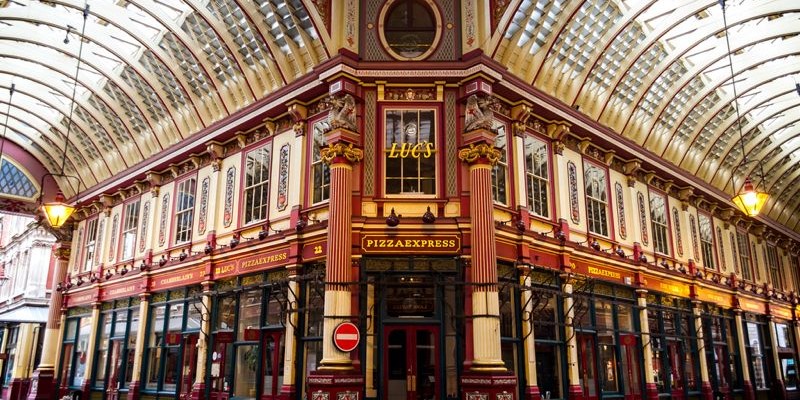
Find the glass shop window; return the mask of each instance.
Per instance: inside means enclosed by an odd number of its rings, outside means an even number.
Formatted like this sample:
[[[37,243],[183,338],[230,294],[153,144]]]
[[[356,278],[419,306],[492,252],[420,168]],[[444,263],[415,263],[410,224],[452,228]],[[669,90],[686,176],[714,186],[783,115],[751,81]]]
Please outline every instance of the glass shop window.
[[[498,270],[499,282],[499,299],[501,342],[501,355],[507,369],[511,372],[517,373],[519,370],[518,366],[520,354],[520,339],[518,334],[519,308],[519,295],[513,284],[516,280],[516,273],[511,273],[510,276],[503,276]]]
[[[797,366],[796,360],[794,356],[795,346],[794,338],[791,332],[791,326],[786,323],[775,323],[775,332],[778,349],[778,355],[782,378],[786,389],[791,390],[796,390],[798,385]]]
[[[564,299],[554,292],[534,289],[530,292],[534,299],[531,303],[535,305],[531,316],[534,330],[536,362],[536,368],[540,392],[545,398],[558,399],[566,398],[566,393],[564,389],[564,379],[563,374],[566,364],[562,330],[561,303]]]
[[[436,194],[437,169],[436,164],[438,150],[436,136],[436,114],[434,109],[404,109],[400,110],[386,109],[385,114],[385,133],[384,154],[385,176],[385,195],[413,195],[432,196]]]
[[[14,326],[9,329],[8,332],[7,340],[5,349],[6,359],[4,366],[5,371],[3,381],[3,386],[8,386],[11,382],[13,371],[15,365],[17,350],[17,345],[19,330],[19,326]]]
[[[768,377],[767,354],[765,347],[765,338],[763,334],[763,325],[750,321],[744,322],[745,326],[746,346],[750,362],[751,373],[754,386],[756,390],[766,389],[769,381]]]
[[[316,371],[322,358],[322,346],[324,303],[324,285],[325,273],[324,266],[320,265],[308,268],[306,275],[309,279],[304,282],[303,289],[305,299],[304,327],[302,336],[300,342],[303,347],[302,364],[304,380],[311,372]]]
[[[507,155],[508,151],[508,138],[506,132],[506,125],[499,121],[495,121],[494,125],[494,129],[497,134],[495,141],[495,148],[500,151],[500,157],[492,169],[492,192],[493,200],[499,204],[508,205],[507,187],[508,165]]]
[[[180,383],[184,353],[192,351],[188,346],[194,346],[188,343],[189,334],[197,334],[199,324],[190,323],[189,315],[192,309],[202,310],[199,299],[188,298],[184,296],[184,290],[177,290],[154,296],[154,304],[150,307],[149,330],[145,347],[145,367],[142,375],[144,382],[144,390],[150,392],[154,391],[175,393]]]

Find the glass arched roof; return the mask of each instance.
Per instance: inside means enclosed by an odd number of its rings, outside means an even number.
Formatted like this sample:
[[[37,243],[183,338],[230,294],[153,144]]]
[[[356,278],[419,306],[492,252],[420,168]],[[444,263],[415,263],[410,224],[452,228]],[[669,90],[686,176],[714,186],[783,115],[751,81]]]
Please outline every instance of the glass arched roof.
[[[759,176],[762,167],[766,178],[762,185],[773,196],[765,208],[767,216],[797,232],[800,228],[800,167],[800,43],[800,2],[789,0],[783,1],[727,0],[726,13],[743,141],[748,162],[744,164],[738,127],[722,11],[719,1],[524,0],[498,20],[497,46],[491,50],[494,58],[509,67],[512,73],[692,174],[730,194],[742,185],[745,175]]]
[[[793,0],[727,0],[727,16],[745,152],[753,162],[743,166],[721,9],[717,0],[515,0],[468,3],[498,8],[477,14],[478,25],[492,28],[480,48],[508,68],[509,72],[730,195],[746,176],[765,170],[765,186],[772,195],[765,215],[800,233],[800,88],[800,2]],[[151,157],[306,74],[337,51],[328,31],[340,25],[328,11],[359,3],[350,1],[254,0],[123,0],[91,2],[85,33],[65,172],[83,178],[82,188],[91,187]],[[82,22],[83,0],[0,0],[0,93],[17,85],[8,122],[8,138],[26,149],[52,172],[58,172],[65,142]],[[69,197],[78,189],[66,179],[59,184]],[[4,120],[7,96],[0,94],[0,121]]]

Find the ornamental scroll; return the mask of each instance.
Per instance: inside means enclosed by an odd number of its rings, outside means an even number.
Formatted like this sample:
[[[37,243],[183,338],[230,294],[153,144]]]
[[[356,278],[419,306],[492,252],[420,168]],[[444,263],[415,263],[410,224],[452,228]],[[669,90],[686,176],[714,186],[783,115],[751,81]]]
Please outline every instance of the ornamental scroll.
[[[352,143],[346,145],[343,143],[338,143],[334,144],[329,144],[327,148],[320,149],[320,157],[325,163],[331,164],[336,157],[343,157],[349,161],[354,163],[363,159],[363,152],[361,149],[355,148]]]
[[[489,161],[491,165],[495,165],[501,156],[501,152],[493,146],[485,143],[476,144],[471,143],[468,148],[464,148],[458,151],[458,158],[465,162],[470,163],[480,158],[485,158]]]
[[[677,207],[673,207],[672,209],[675,231],[677,246],[677,251],[678,255],[682,257],[683,255],[682,233],[680,221],[679,214]]]
[[[570,211],[571,221],[575,224],[580,224],[580,216],[578,196],[577,171],[577,167],[572,161],[568,161],[567,164],[568,173],[569,195]]]
[[[615,190],[617,205],[617,210],[619,230],[619,234],[622,239],[626,239],[627,235],[627,231],[625,213],[624,202],[624,198],[622,185],[618,181],[615,184]]]
[[[210,177],[205,177],[201,184],[201,191],[199,212],[198,225],[198,233],[202,235],[205,233],[207,225],[207,220],[209,196],[210,181]]]
[[[140,228],[139,243],[139,252],[145,252],[146,241],[147,225],[149,223],[150,205],[150,201],[146,201],[144,205],[142,220]]]
[[[643,194],[640,192],[638,192],[637,197],[638,203],[640,224],[641,236],[641,241],[644,246],[648,246],[649,244],[647,225],[645,201]]]
[[[235,177],[236,171],[235,167],[232,166],[227,169],[226,176],[225,197],[224,201],[223,224],[226,229],[231,226],[233,219],[233,208],[234,186]]]
[[[277,199],[277,203],[276,205],[278,210],[282,211],[288,206],[288,187],[290,152],[290,145],[287,143],[281,147],[279,154],[279,167]]]

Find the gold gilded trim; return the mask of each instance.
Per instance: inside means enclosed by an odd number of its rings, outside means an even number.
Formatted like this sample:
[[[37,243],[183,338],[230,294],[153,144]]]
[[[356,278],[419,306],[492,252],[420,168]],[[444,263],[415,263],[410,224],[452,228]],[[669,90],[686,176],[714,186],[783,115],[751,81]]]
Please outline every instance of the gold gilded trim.
[[[458,153],[458,158],[464,162],[471,163],[480,158],[485,158],[489,161],[491,165],[495,165],[500,158],[501,152],[493,146],[485,143],[481,143],[479,144],[470,144],[468,148],[461,149]]]
[[[335,144],[329,144],[329,147],[320,149],[320,156],[322,160],[328,164],[331,164],[336,157],[343,157],[353,163],[361,161],[363,159],[364,155],[362,150],[354,147],[352,143],[346,145],[343,143],[337,143]]]

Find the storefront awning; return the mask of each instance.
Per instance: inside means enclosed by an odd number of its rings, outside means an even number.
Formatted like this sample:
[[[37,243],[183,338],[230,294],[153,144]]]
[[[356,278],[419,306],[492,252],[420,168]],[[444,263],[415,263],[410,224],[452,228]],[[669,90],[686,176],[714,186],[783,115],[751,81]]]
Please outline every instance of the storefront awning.
[[[18,322],[41,323],[46,323],[48,316],[48,307],[23,306],[6,312],[0,313],[0,323],[5,322]]]

